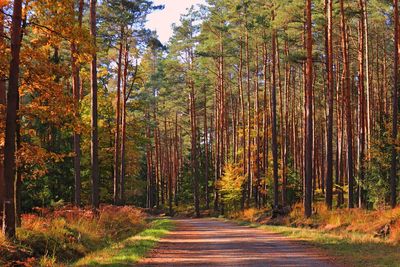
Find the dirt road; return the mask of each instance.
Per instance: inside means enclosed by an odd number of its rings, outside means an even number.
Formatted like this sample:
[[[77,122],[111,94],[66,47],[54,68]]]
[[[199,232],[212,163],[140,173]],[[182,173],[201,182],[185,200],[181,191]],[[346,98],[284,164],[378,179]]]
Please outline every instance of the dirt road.
[[[177,220],[177,225],[176,229],[160,242],[157,248],[152,251],[147,258],[141,261],[137,266],[253,266],[314,266],[316,267],[333,266],[332,261],[314,248],[306,246],[274,233],[270,233],[263,230],[246,227],[210,219],[187,219],[183,220]]]

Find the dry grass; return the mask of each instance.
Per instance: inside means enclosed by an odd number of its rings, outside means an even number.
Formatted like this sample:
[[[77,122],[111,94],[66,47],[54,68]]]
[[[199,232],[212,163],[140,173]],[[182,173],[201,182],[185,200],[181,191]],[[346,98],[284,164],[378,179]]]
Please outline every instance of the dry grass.
[[[356,209],[337,209],[330,211],[321,203],[317,203],[314,207],[314,214],[309,218],[304,218],[302,204],[294,205],[291,212],[288,216],[271,219],[271,212],[268,210],[257,210],[251,209],[230,214],[229,218],[234,219],[241,224],[248,225],[279,233],[315,246],[325,251],[334,258],[341,264],[345,266],[400,266],[400,207],[393,209],[386,209],[371,211]],[[390,229],[387,236],[376,234],[385,227]]]
[[[136,235],[114,244],[103,249],[90,254],[76,262],[74,266],[131,266],[145,256],[148,251],[156,245],[160,238],[168,233],[173,227],[172,221],[166,219],[162,220],[155,220],[149,224],[148,228]]]
[[[383,236],[385,241],[395,244],[400,243],[400,207],[393,209],[372,210],[354,209],[340,209],[328,210],[323,203],[317,203],[313,205],[314,213],[310,218],[305,218],[302,205],[298,204],[294,205],[289,215],[287,216],[271,219],[271,211],[265,209],[259,210],[252,208],[230,213],[227,217],[231,219],[241,220],[249,222],[257,222],[263,224],[288,226],[292,227],[309,228],[318,229],[335,233],[341,235],[346,235],[346,233],[364,234],[373,238],[384,226],[389,226],[389,231],[388,236]]]
[[[91,209],[80,209],[70,206],[55,210],[41,209],[36,210],[36,214],[26,214],[22,216],[22,227],[17,230],[17,236],[18,240],[15,244],[11,244],[0,236],[0,265],[5,266],[12,266],[17,263],[28,266],[62,266],[63,263],[68,264],[86,255],[91,252],[105,247],[114,242],[122,240],[143,230],[146,226],[145,215],[141,210],[127,206],[123,207],[109,206],[101,206],[98,214],[94,214]]]
[[[324,204],[320,203],[313,206],[315,211],[311,218],[305,219],[303,215],[303,209],[301,205],[295,205],[289,217],[291,227],[292,226],[311,226],[309,227],[340,232],[350,232],[366,234],[372,236],[379,234],[378,232],[386,226],[389,227],[389,231],[388,236],[381,236],[386,238],[387,241],[394,243],[400,243],[400,207],[393,209],[372,210],[356,209],[337,209],[329,211]]]

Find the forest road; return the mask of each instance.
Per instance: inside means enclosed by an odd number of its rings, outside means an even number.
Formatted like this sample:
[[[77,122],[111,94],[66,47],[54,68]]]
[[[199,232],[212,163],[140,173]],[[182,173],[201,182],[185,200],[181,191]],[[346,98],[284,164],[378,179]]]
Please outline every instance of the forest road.
[[[220,221],[215,219],[181,219],[176,221],[177,226],[171,233],[161,240],[157,247],[150,252],[147,258],[140,261],[136,266],[254,266],[300,266],[325,267],[337,266],[332,259],[322,253],[315,248],[300,243],[283,236],[263,230],[242,226]]]

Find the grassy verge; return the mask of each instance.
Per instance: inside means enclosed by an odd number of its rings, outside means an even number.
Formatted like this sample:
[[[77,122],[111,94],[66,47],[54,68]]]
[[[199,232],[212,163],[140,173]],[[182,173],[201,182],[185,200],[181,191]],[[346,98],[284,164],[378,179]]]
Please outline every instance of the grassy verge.
[[[297,228],[285,226],[276,226],[264,225],[237,220],[233,221],[239,224],[257,228],[267,231],[277,233],[318,248],[335,258],[337,263],[347,266],[400,266],[400,246],[372,236],[364,233],[354,232],[347,232],[347,233],[315,229]]]
[[[101,250],[88,255],[77,262],[74,266],[130,266],[145,256],[148,251],[156,245],[160,238],[167,234],[174,226],[171,220],[164,219],[162,220],[154,220],[149,226],[149,228],[136,235],[126,239],[123,241]]]
[[[7,241],[0,233],[0,266],[67,266],[85,256],[96,251],[101,250],[109,246],[141,232],[147,228],[148,222],[146,221],[147,215],[140,209],[128,206],[116,206],[102,205],[97,214],[94,214],[90,208],[86,209],[79,209],[75,207],[66,206],[55,209],[42,209],[30,214],[24,214],[22,218],[22,226],[17,229],[17,240],[14,242]]]

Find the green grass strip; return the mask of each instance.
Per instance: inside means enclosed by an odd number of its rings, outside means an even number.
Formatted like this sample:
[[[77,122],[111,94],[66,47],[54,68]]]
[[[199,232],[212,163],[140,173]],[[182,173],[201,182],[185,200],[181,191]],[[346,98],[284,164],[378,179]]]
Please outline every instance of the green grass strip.
[[[174,228],[174,224],[171,220],[165,219],[152,221],[147,229],[134,236],[131,237],[104,249],[88,255],[77,262],[75,266],[132,266],[132,264],[137,263],[140,259],[144,257],[149,250],[155,247],[159,240]]]

